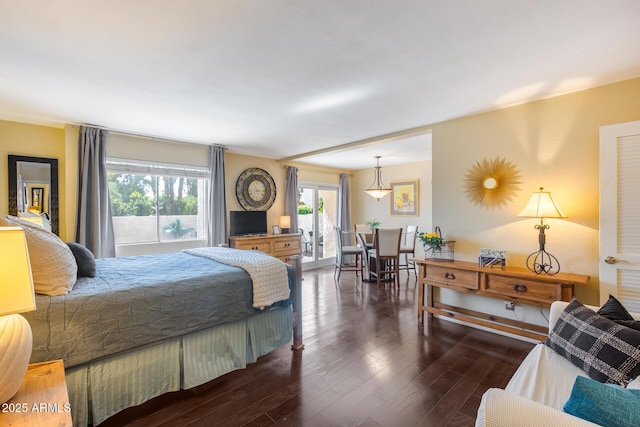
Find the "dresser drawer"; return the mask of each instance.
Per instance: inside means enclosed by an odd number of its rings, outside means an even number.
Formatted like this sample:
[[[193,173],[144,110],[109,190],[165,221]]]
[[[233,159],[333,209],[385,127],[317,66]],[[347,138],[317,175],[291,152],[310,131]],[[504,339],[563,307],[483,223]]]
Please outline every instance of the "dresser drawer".
[[[427,269],[426,280],[435,286],[439,286],[477,290],[479,289],[479,273],[477,272],[452,268],[444,266],[434,266],[430,265]]]
[[[264,241],[254,240],[252,241],[247,241],[238,243],[234,248],[245,250],[257,250],[261,251],[265,253],[271,253],[271,241]]]
[[[283,235],[273,235],[265,236],[243,237],[233,236],[229,238],[229,245],[233,248],[247,250],[257,250],[280,259],[288,263],[293,263],[289,257],[301,254],[301,236],[298,234],[285,234]]]
[[[503,276],[491,275],[487,275],[485,287],[484,291],[489,294],[494,294],[497,296],[505,298],[517,298],[549,304],[557,300],[562,300],[562,283],[546,283],[533,280]]]
[[[279,256],[282,254],[298,254],[301,250],[300,238],[299,237],[291,239],[273,240],[273,251],[274,255]]]
[[[276,257],[283,262],[288,264],[292,264],[293,263],[293,259],[298,255],[296,254],[292,254],[290,255],[280,256]]]

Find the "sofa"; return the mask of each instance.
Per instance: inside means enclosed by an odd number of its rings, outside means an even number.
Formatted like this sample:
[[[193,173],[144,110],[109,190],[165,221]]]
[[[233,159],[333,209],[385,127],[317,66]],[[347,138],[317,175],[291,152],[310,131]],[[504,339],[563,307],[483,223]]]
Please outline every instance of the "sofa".
[[[632,394],[630,399],[638,398],[631,406],[630,422],[625,425],[636,425],[635,413],[640,413],[640,379],[636,377],[619,385],[612,386],[590,379],[587,373],[573,363],[568,358],[544,343],[538,343],[525,358],[512,377],[504,390],[495,388],[487,390],[482,397],[476,420],[476,427],[515,426],[523,427],[532,426],[591,426],[603,424],[619,425],[618,421],[594,423],[562,411],[568,399],[575,403],[578,383],[593,382],[598,387],[623,393]],[[556,323],[571,303],[558,301],[552,304],[549,316],[549,331],[550,337]],[[596,412],[598,405],[581,396],[581,404],[586,405],[588,410]],[[625,331],[635,337],[640,335],[640,330],[632,329],[639,327],[637,322],[633,327],[626,327]],[[616,414],[623,410],[602,399],[603,406],[615,408]],[[640,320],[640,313],[625,312],[634,319]],[[597,312],[599,307],[583,306]],[[640,352],[640,346],[636,346],[631,349]],[[584,377],[578,381],[576,377]],[[628,322],[634,322],[630,317]],[[635,375],[636,370],[630,374]]]

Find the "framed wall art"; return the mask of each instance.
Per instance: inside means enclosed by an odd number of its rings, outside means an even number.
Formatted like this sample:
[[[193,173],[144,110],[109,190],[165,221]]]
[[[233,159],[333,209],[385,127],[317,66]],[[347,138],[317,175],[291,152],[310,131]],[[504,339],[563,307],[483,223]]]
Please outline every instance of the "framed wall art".
[[[391,215],[406,216],[415,216],[419,215],[419,179],[414,180],[396,181],[390,183],[392,191],[391,196],[391,207],[390,211]]]

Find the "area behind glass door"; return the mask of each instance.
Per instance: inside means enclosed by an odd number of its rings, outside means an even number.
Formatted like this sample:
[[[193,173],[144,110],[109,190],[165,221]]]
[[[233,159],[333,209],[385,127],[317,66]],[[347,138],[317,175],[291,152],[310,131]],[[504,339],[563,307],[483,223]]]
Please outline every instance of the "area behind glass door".
[[[299,193],[298,216],[298,224],[299,230],[302,234],[303,266],[305,270],[334,264],[336,249],[333,228],[337,223],[337,205],[338,191],[337,187],[320,185],[302,184],[298,188]]]

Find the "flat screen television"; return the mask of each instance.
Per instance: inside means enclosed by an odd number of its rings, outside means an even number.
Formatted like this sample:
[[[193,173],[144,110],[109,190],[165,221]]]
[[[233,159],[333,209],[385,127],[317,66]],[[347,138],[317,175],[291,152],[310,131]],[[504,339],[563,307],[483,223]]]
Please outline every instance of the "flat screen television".
[[[263,235],[267,234],[267,211],[230,211],[230,236],[255,235]]]

